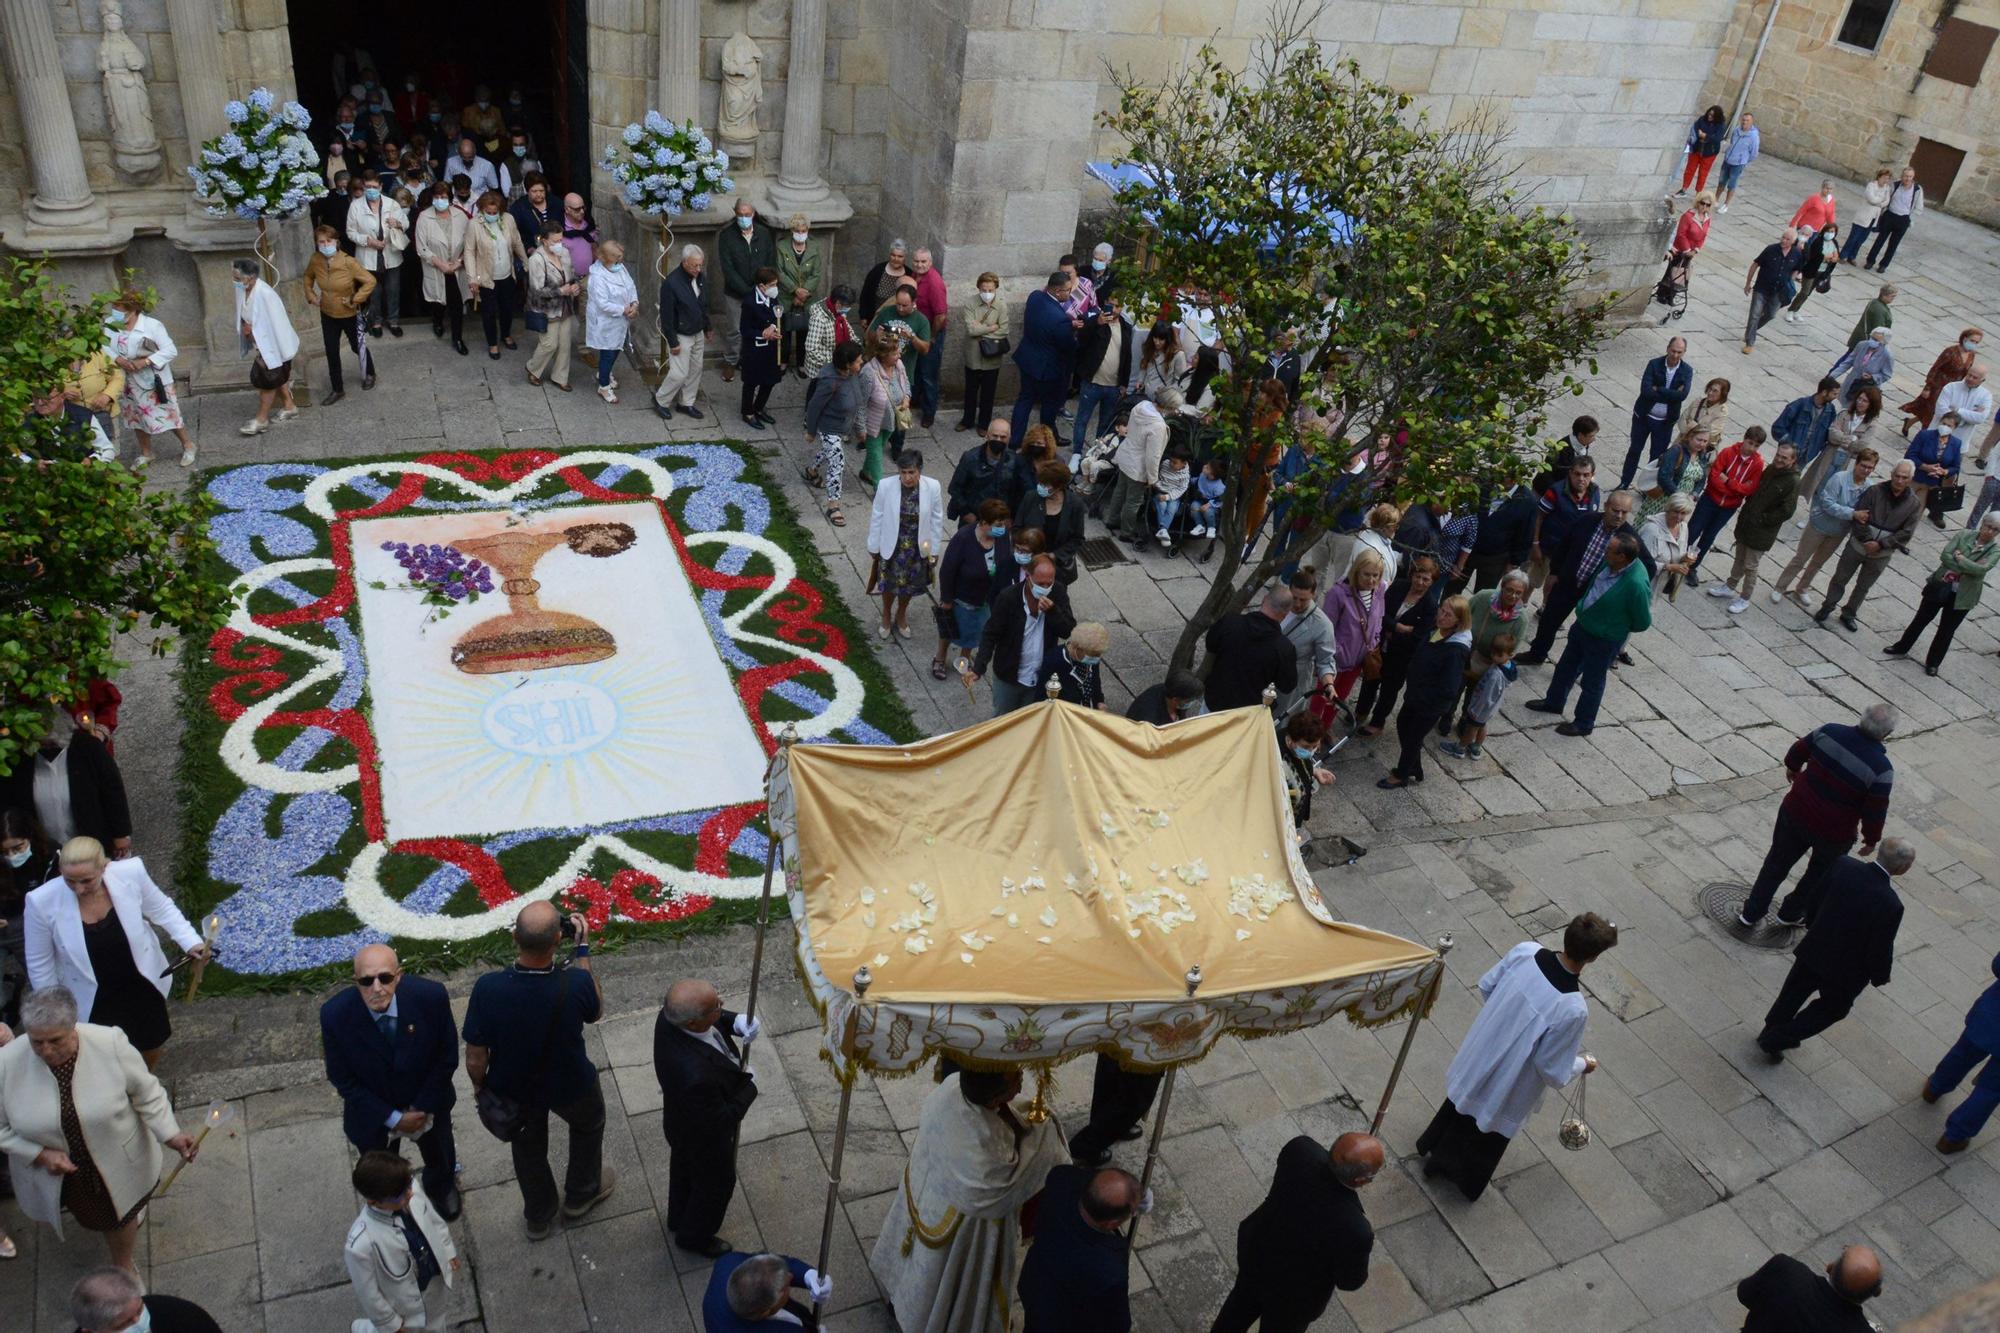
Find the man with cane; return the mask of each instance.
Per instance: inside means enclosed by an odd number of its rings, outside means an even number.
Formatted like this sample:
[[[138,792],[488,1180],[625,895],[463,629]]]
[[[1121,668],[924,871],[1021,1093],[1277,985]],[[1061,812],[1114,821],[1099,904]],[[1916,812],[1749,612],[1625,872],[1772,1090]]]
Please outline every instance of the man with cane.
[[[714,1259],[733,1249],[718,1233],[736,1184],[735,1160],[740,1123],[757,1096],[754,1071],[749,1068],[745,1051],[761,1030],[755,1018],[723,1009],[718,990],[706,980],[684,979],[671,985],[655,1024],[654,1064],[663,1096],[663,1130],[670,1149],[669,1188],[666,1222],[680,1248]]]

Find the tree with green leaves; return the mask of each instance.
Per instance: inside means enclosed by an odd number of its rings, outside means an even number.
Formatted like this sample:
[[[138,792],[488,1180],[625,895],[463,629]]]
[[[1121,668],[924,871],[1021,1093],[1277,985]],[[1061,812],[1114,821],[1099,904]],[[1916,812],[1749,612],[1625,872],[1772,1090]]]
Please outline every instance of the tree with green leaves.
[[[92,461],[65,426],[64,415],[36,412],[36,403],[61,392],[76,366],[103,347],[106,295],[75,303],[56,287],[44,266],[14,258],[0,268],[0,772],[7,772],[40,740],[48,708],[82,701],[92,682],[114,675],[119,637],[143,628],[157,632],[147,647],[156,656],[170,651],[172,633],[209,634],[226,622],[228,591],[212,574],[207,501],[144,493],[140,480],[119,464]]]
[[[1523,203],[1488,120],[1476,116],[1447,130],[1412,112],[1408,96],[1362,78],[1354,62],[1332,62],[1312,36],[1321,13],[1295,1],[1281,4],[1243,71],[1225,66],[1212,45],[1158,86],[1114,71],[1120,101],[1099,120],[1127,145],[1117,159],[1138,177],[1116,193],[1120,232],[1146,255],[1146,270],[1127,286],[1134,309],[1197,311],[1228,366],[1202,434],[1229,482],[1214,583],[1177,644],[1174,664],[1190,665],[1204,634],[1346,517],[1382,499],[1473,505],[1496,483],[1534,469],[1548,450],[1538,439],[1551,401],[1582,390],[1571,369],[1591,356],[1612,298],[1584,296],[1590,256],[1572,219]],[[1264,387],[1276,357],[1293,347],[1310,362],[1295,401],[1279,412]],[[1271,471],[1301,439],[1301,418],[1310,437],[1280,490]]]

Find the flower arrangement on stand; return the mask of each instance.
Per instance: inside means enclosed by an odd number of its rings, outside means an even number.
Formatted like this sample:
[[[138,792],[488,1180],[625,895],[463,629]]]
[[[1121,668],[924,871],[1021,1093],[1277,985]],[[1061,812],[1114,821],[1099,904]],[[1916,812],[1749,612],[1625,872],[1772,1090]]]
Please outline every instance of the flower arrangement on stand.
[[[305,134],[312,120],[300,104],[288,101],[278,106],[269,90],[259,87],[242,100],[227,102],[223,113],[231,128],[202,145],[196,162],[186,169],[209,216],[254,219],[258,225],[257,254],[275,281],[277,274],[271,257],[267,222],[292,218],[328,192],[320,169],[320,156]]]
[[[706,211],[716,193],[733,193],[736,183],[728,176],[729,154],[716,148],[694,121],[676,122],[649,110],[641,123],[628,124],[621,133],[622,143],[606,147],[601,166],[620,184],[625,201],[636,210],[662,219],[662,236],[655,274],[664,280],[669,267],[668,257],[674,245],[670,219],[688,210]],[[664,336],[661,345],[662,368],[665,356]]]

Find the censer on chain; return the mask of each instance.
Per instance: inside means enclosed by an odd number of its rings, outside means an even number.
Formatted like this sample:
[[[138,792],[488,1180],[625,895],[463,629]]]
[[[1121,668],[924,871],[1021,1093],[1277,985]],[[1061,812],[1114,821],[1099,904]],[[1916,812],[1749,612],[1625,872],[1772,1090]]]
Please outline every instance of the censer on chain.
[[[1585,1118],[1585,1096],[1588,1074],[1587,1070],[1577,1078],[1574,1099],[1565,1098],[1564,1115],[1559,1124],[1559,1141],[1564,1148],[1573,1151],[1581,1151],[1589,1145],[1592,1139],[1592,1132]]]

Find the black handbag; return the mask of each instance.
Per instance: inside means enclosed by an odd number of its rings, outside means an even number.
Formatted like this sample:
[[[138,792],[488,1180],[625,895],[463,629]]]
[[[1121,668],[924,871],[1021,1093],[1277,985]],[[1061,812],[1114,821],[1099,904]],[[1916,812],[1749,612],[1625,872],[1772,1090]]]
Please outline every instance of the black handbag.
[[[931,608],[940,642],[953,642],[958,636],[958,627],[954,605],[933,600]]]
[[[1929,496],[1928,508],[1931,515],[1938,516],[1955,512],[1963,508],[1965,503],[1965,487],[1961,484],[1953,482],[1939,485],[1932,489]]]
[[[524,312],[523,321],[525,330],[536,333],[546,333],[548,329],[548,319],[546,315],[531,309]]]
[[[1005,355],[1011,348],[1011,340],[1006,336],[980,336],[977,341],[980,354],[986,357],[997,357]]]
[[[1921,590],[1920,599],[1921,604],[1938,606],[1946,608],[1952,607],[1956,603],[1957,585],[1946,577],[1938,576],[1927,581]]]
[[[476,1111],[482,1126],[499,1141],[511,1144],[523,1129],[523,1108],[518,1101],[494,1090],[488,1085],[478,1089],[475,1098]],[[559,968],[552,972],[558,983],[557,1002],[545,1035],[537,1072],[538,1081],[546,1075],[566,1007],[568,989],[565,971]]]
[[[809,327],[809,310],[801,308],[790,308],[781,317],[780,325],[783,332],[803,332]]]

